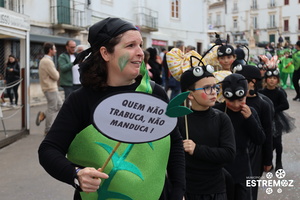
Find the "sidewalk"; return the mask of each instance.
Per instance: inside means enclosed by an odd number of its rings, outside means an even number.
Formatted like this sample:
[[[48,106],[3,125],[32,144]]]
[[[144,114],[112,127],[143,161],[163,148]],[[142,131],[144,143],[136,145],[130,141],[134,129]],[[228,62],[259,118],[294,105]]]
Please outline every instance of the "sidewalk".
[[[28,128],[29,130],[22,129],[21,124],[21,117],[22,111],[21,113],[22,106],[19,105],[15,107],[7,106],[1,106],[2,111],[3,115],[3,121],[1,117],[0,128],[0,149],[20,139],[29,134],[30,130],[30,127]],[[33,106],[34,107],[39,106],[43,106],[43,110],[46,109],[46,104],[47,102],[45,96],[40,96],[38,97],[30,98],[30,121],[35,120],[36,114],[37,113],[31,112]],[[63,91],[60,92],[60,93],[63,99]],[[7,103],[10,100],[6,99],[5,99]],[[4,126],[5,128],[6,131],[4,131]]]

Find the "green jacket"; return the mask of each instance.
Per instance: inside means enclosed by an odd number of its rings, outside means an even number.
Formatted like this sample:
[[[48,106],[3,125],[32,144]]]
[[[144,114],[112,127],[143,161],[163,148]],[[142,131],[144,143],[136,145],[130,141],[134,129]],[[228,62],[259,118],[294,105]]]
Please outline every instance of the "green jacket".
[[[292,55],[294,67],[294,70],[298,70],[300,67],[300,51],[297,51]]]
[[[60,74],[60,81],[59,79],[60,86],[73,86],[73,82],[72,71],[73,64],[70,60],[70,58],[69,54],[65,53],[61,53],[58,59],[59,70]]]

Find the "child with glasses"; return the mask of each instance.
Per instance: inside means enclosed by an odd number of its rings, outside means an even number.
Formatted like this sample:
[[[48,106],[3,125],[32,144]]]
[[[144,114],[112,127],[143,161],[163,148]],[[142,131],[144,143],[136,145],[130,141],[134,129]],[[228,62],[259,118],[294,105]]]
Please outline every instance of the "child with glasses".
[[[186,191],[185,200],[211,199],[220,200],[226,199],[226,187],[223,167],[234,160],[235,154],[235,143],[233,127],[228,116],[224,113],[212,108],[216,101],[219,88],[215,78],[212,73],[214,71],[212,66],[199,66],[190,68],[183,73],[180,80],[182,91],[190,91],[188,98],[190,102],[192,113],[179,119],[179,127],[184,139],[183,144],[186,155]]]
[[[249,152],[248,148],[251,141],[255,144],[260,145],[265,141],[265,135],[260,123],[257,113],[254,108],[250,107],[246,104],[246,97],[248,89],[248,83],[244,76],[237,74],[231,74],[222,81],[223,95],[226,101],[223,103],[216,104],[215,108],[219,109],[227,114],[231,120],[235,131],[236,151],[236,156],[233,162],[232,162],[224,167],[229,173],[232,177],[226,177],[227,181],[232,179],[233,183],[232,184],[233,190],[230,191],[230,195],[234,196],[229,199],[240,200],[245,200],[250,194],[250,187],[246,187],[246,182],[247,178],[252,176],[250,163]],[[230,184],[226,186],[230,189]]]

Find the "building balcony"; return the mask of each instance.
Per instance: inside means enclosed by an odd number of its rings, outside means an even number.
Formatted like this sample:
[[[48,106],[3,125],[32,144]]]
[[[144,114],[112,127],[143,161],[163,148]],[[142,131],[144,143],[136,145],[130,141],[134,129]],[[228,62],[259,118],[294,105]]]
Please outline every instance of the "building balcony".
[[[54,6],[52,7],[51,8],[51,23],[53,24],[53,28],[57,29],[61,29],[62,33],[66,30],[73,31],[80,31],[85,30],[86,26],[86,15],[84,11],[68,7],[60,6]]]
[[[239,11],[237,7],[232,9],[232,13],[238,13],[238,11]]]
[[[278,26],[277,28],[276,23],[270,23],[268,24],[267,25],[267,29],[278,29]]]
[[[154,32],[158,31],[158,12],[145,7],[137,7],[135,13],[136,21],[136,25],[141,31],[146,32]]]
[[[238,26],[234,26],[230,28],[230,31],[233,32],[240,32],[240,27]]]
[[[221,24],[223,23],[216,21],[218,22],[214,22],[213,25],[213,27],[220,28],[221,27],[225,27],[225,24]]]
[[[2,7],[9,10],[22,14],[24,14],[24,0],[8,0],[10,1],[4,0],[0,0],[0,7]]]

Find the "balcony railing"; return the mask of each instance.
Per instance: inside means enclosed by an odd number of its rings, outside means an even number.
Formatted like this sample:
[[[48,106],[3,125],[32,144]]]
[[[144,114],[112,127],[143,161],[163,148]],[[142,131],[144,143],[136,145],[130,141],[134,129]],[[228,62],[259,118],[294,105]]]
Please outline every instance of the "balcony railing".
[[[54,6],[52,7],[51,8],[51,22],[54,26],[55,27],[60,27],[65,29],[76,30],[83,30],[86,26],[86,16],[84,11],[63,6]]]
[[[274,29],[278,28],[276,25],[275,21],[274,23],[271,23],[267,24],[267,28],[270,29]]]
[[[213,26],[215,27],[226,26],[220,22],[222,21],[214,21]]]
[[[239,8],[235,7],[232,9],[232,13],[238,13],[238,9]]]
[[[138,26],[142,31],[151,32],[158,31],[158,12],[144,7],[138,7],[135,9],[136,21],[136,26]]]
[[[18,13],[24,14],[24,0],[11,0],[7,1],[3,0],[1,3],[3,4],[1,6],[9,10],[11,10]]]

